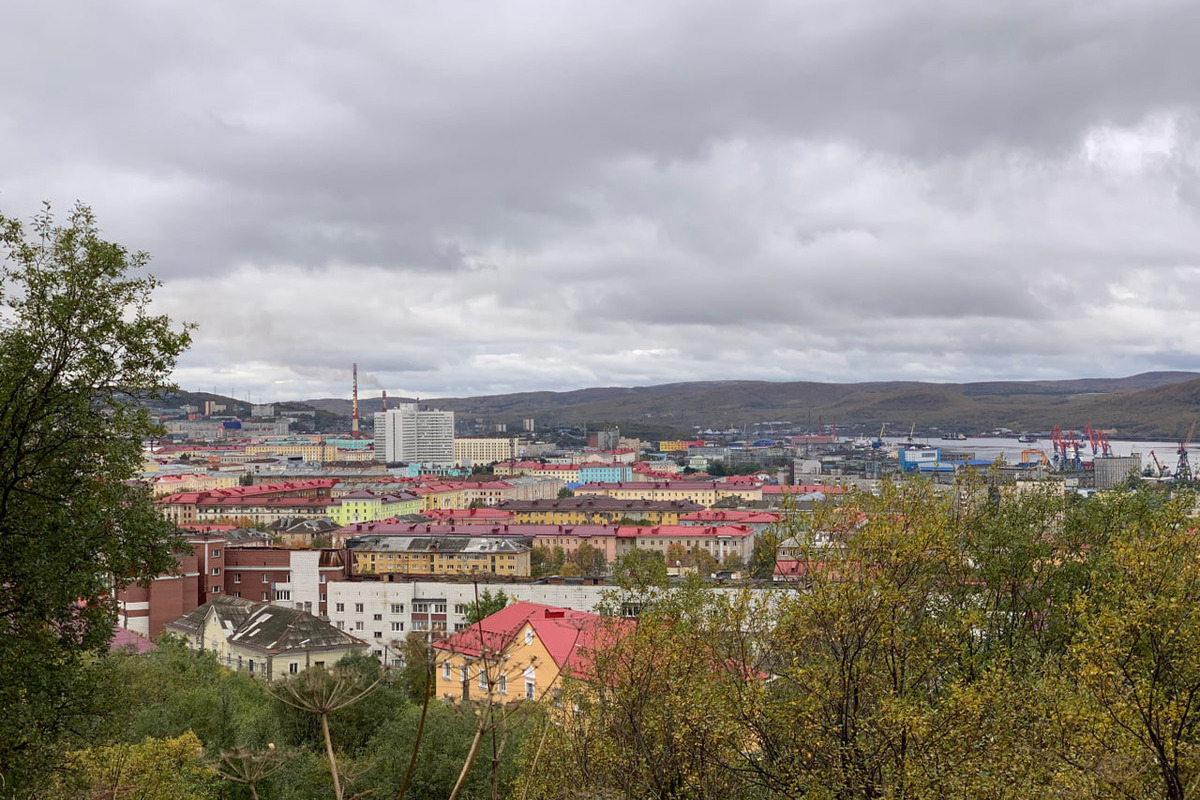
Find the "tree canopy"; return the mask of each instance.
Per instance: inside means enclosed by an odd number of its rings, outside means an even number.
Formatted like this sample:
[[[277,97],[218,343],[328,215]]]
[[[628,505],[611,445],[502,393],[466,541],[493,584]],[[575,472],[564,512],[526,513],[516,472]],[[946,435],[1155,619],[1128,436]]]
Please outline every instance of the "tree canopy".
[[[142,442],[158,430],[139,400],[166,388],[177,358],[189,343],[188,330],[149,310],[156,280],[141,273],[148,257],[101,238],[91,210],[78,204],[60,225],[47,207],[27,224],[0,215],[0,247],[5,255],[0,275],[0,559],[0,733],[0,776],[9,786],[24,786],[48,742],[55,742],[91,693],[81,684],[84,655],[104,650],[111,638],[115,621],[114,589],[172,567],[173,529],[153,511],[147,489],[128,483],[140,464]]]

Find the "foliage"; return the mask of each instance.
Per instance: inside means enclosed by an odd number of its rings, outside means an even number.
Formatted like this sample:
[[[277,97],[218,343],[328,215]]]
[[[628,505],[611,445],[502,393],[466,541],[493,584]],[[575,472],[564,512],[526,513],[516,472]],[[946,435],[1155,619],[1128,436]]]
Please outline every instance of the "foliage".
[[[573,497],[575,496],[575,492],[565,486],[558,491],[557,495],[558,499],[563,499]]]
[[[180,797],[198,800],[217,799],[221,780],[202,760],[203,747],[199,738],[190,731],[178,737],[163,739],[148,738],[137,744],[119,743],[97,747],[72,753],[69,765],[75,775],[66,782],[71,783],[70,792],[61,783],[57,790],[65,797],[78,792],[86,797],[135,797],[147,800],[175,800]]]
[[[507,606],[510,598],[503,590],[497,590],[494,594],[487,588],[479,595],[477,600],[466,604],[464,608],[464,618],[468,624],[474,624]]]
[[[607,571],[608,563],[603,551],[587,542],[583,542],[570,556],[570,561],[578,566],[583,575],[602,575]]]
[[[126,483],[139,467],[141,442],[158,430],[138,400],[162,390],[190,335],[148,309],[155,279],[133,276],[149,259],[101,238],[90,209],[75,206],[64,224],[57,224],[47,208],[28,227],[0,215],[0,247],[7,253],[0,276],[0,529],[0,700],[0,781],[19,788],[30,784],[50,756],[46,750],[70,730],[92,692],[82,681],[86,654],[101,652],[110,640],[115,620],[112,586],[146,578],[174,565],[172,528],[153,511],[147,489]]]
[[[563,705],[579,708],[526,750],[521,789],[531,797],[592,797],[983,798],[1170,798],[1192,797],[1200,786],[1200,547],[1193,525],[1193,494],[1127,487],[1078,503],[1051,487],[995,487],[970,477],[951,488],[919,482],[885,486],[878,496],[853,495],[842,509],[821,507],[809,526],[792,517],[775,535],[796,540],[805,582],[786,589],[719,594],[692,580],[668,592],[637,576],[637,562],[617,571],[628,583],[609,603],[609,611],[637,611],[635,632],[600,638],[588,671],[568,683]],[[866,524],[846,522],[862,512]]]

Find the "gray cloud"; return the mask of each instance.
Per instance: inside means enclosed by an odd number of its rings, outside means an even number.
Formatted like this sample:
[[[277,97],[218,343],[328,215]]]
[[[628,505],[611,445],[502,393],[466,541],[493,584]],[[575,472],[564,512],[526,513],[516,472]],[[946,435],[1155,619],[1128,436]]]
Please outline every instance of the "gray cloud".
[[[425,4],[368,2],[337,9],[313,2],[184,6],[139,2],[102,6],[79,2],[8,9],[0,34],[0,67],[11,76],[0,111],[0,210],[26,216],[45,198],[63,209],[77,197],[93,205],[109,236],[153,254],[162,310],[201,325],[178,379],[197,388],[234,383],[259,396],[286,398],[347,393],[350,361],[392,392],[431,395],[727,378],[843,380],[1069,377],[1188,367],[1200,348],[1190,309],[1200,287],[1198,91],[1192,33],[1200,23],[1200,7],[1182,0],[1120,0],[1090,5],[1040,0],[971,5],[949,0],[749,2]]]

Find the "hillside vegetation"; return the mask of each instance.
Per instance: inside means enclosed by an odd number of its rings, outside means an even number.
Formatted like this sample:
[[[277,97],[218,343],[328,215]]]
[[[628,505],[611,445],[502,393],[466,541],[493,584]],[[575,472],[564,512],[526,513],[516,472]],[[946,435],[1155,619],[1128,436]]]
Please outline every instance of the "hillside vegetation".
[[[605,421],[633,427],[739,427],[761,421],[786,420],[801,425],[836,419],[841,429],[870,429],[886,423],[892,426],[977,432],[1003,427],[1019,430],[1048,430],[1056,424],[1080,430],[1087,424],[1117,431],[1117,435],[1142,438],[1182,437],[1200,416],[1200,372],[1156,372],[1116,379],[941,384],[914,382],[818,383],[812,382],[724,381],[666,384],[657,386],[592,388],[565,392],[533,392],[462,398],[440,398],[430,401],[435,407],[494,422],[518,423],[522,417],[534,417],[540,425],[593,425]],[[307,400],[308,405],[342,415],[349,415],[348,399]],[[378,398],[360,401],[364,414],[379,409]]]

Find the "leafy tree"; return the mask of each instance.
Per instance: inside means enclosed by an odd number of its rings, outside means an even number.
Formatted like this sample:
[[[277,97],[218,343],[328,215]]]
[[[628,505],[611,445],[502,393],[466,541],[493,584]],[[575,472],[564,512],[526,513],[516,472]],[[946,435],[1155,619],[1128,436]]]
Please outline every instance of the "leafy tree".
[[[570,498],[575,496],[575,492],[565,486],[558,491],[557,496],[560,499]]]
[[[672,542],[668,546],[665,558],[668,565],[672,567],[687,566],[691,566],[692,562],[691,554],[685,549],[683,545],[677,542]]]
[[[176,738],[160,739],[149,738],[139,744],[115,744],[88,749],[73,754],[70,765],[83,773],[82,787],[89,797],[137,797],[146,800],[174,800],[178,798],[217,799],[221,780],[202,760],[203,747],[199,738],[189,731]]]
[[[1189,492],[1149,513],[1141,507],[1147,495],[1124,493],[1099,501],[1108,517],[1126,520],[1115,533],[1104,591],[1080,595],[1075,605],[1082,618],[1082,632],[1071,644],[1074,676],[1085,693],[1083,703],[1096,710],[1086,724],[1092,734],[1087,741],[1103,744],[1095,760],[1111,763],[1118,756],[1130,765],[1111,782],[1123,792],[1153,795],[1175,800],[1193,796],[1200,783],[1200,623],[1200,549],[1192,517],[1195,501]]]
[[[507,606],[510,598],[503,590],[499,590],[493,594],[490,590],[485,588],[476,601],[468,603],[464,606],[464,617],[468,624],[474,624]]]
[[[0,276],[0,572],[0,709],[0,783],[21,790],[33,779],[32,764],[46,764],[47,750],[71,724],[92,692],[82,684],[84,655],[104,650],[116,619],[112,588],[168,570],[174,564],[172,528],[153,509],[147,489],[126,483],[140,466],[141,442],[158,431],[148,412],[136,401],[162,391],[190,335],[148,310],[155,279],[135,276],[148,258],[102,239],[91,211],[80,204],[60,226],[46,208],[26,228],[20,221],[0,216],[0,246],[6,254]]]
[[[603,551],[587,542],[583,542],[571,555],[571,561],[580,567],[582,574],[589,575],[603,574],[607,569],[607,560]]]

